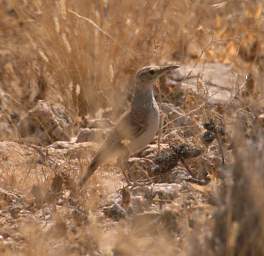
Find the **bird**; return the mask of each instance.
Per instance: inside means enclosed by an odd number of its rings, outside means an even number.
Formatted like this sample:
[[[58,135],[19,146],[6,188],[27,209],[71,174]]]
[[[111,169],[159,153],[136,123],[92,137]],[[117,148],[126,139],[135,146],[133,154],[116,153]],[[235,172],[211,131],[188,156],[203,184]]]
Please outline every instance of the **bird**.
[[[79,186],[82,187],[99,166],[104,163],[110,158],[116,156],[120,156],[127,159],[130,156],[137,153],[147,146],[154,138],[160,126],[160,113],[159,108],[154,96],[153,87],[155,84],[156,80],[165,75],[171,71],[180,67],[179,65],[153,65],[149,66],[146,66],[138,70],[135,75],[135,92],[129,110],[122,115],[119,120],[95,155],[84,174],[79,180]]]

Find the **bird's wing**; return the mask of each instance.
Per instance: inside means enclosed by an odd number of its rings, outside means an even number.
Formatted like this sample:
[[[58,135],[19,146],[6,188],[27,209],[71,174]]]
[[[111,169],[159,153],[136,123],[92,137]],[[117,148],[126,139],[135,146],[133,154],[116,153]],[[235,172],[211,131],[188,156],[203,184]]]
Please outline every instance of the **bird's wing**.
[[[144,113],[137,112],[133,111],[129,111],[122,116],[120,120],[117,124],[115,128],[116,132],[121,135],[120,136],[122,140],[132,140],[138,137],[146,131],[146,126],[147,128],[146,121],[147,121],[146,116]]]
[[[127,145],[146,131],[146,125],[144,116],[130,111],[129,112],[124,113],[119,120],[116,125],[107,137],[105,141],[98,151],[96,155],[98,162],[103,161],[109,157],[115,155],[115,153],[122,151],[127,151]]]
[[[110,152],[123,146],[126,146],[126,143],[129,143],[142,134],[146,131],[146,118],[144,115],[130,111],[127,111],[129,112],[124,113],[119,120],[116,125],[110,133],[99,151],[108,151]]]

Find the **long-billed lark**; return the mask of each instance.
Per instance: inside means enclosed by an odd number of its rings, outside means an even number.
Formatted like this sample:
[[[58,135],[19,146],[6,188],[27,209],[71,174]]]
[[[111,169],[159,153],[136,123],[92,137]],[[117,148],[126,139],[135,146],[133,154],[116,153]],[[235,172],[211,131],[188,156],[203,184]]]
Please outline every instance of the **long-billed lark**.
[[[150,66],[144,67],[137,71],[135,78],[135,91],[130,110],[123,114],[120,119],[96,154],[79,182],[79,186],[83,186],[87,180],[101,164],[111,157],[116,156],[120,156],[128,157],[138,152],[151,142],[159,128],[160,118],[159,108],[154,96],[153,89],[156,80],[170,71],[180,67],[177,65],[165,65],[161,66]]]

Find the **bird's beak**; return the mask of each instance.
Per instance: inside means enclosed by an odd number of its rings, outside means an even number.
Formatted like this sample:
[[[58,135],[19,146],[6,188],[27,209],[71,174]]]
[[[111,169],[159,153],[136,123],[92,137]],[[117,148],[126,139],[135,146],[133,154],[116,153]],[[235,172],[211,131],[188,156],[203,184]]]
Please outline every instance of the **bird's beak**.
[[[179,65],[163,65],[165,66],[160,66],[158,72],[157,71],[158,77],[160,77],[168,73],[172,70],[174,70],[180,67]]]

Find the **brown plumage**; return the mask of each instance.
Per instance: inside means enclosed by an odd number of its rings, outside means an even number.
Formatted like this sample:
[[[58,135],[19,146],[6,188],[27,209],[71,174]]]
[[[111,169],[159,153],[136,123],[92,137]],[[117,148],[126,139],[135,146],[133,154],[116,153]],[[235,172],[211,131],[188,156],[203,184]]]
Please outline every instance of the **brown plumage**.
[[[139,151],[152,141],[159,127],[160,118],[159,109],[153,94],[153,85],[158,78],[171,70],[180,67],[176,65],[168,65],[166,66],[150,66],[140,69],[136,74],[136,88],[134,97],[131,105],[131,109],[122,116],[105,141],[88,167],[84,175],[79,181],[79,185],[83,186],[89,177],[94,173],[97,168],[109,158],[118,155],[122,155],[127,157]]]

